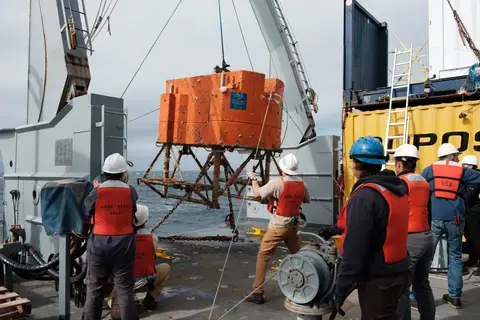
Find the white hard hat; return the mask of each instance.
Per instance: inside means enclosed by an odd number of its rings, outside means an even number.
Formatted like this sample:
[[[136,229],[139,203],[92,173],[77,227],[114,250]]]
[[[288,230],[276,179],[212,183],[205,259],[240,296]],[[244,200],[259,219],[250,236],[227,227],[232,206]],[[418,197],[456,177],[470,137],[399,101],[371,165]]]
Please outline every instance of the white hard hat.
[[[297,175],[299,174],[298,163],[297,157],[293,154],[289,153],[291,154],[288,154],[279,161],[279,166],[281,170],[285,173],[289,175]]]
[[[127,164],[126,160],[123,156],[118,153],[113,153],[115,154],[112,154],[106,158],[103,167],[103,172],[111,174],[116,174],[123,173],[127,171]]]
[[[419,153],[417,147],[413,145],[409,144],[406,144],[399,146],[395,151],[393,158],[400,158],[404,157],[413,158],[419,159]]]
[[[478,166],[478,158],[476,156],[472,155],[467,155],[462,158],[461,163],[462,164],[477,166]]]
[[[136,220],[135,222],[134,220],[134,225],[138,227],[146,223],[148,219],[149,213],[149,208],[144,205],[137,204],[137,210],[135,214]]]
[[[437,152],[438,158],[446,156],[460,153],[459,151],[453,144],[449,143],[444,143],[439,147]]]

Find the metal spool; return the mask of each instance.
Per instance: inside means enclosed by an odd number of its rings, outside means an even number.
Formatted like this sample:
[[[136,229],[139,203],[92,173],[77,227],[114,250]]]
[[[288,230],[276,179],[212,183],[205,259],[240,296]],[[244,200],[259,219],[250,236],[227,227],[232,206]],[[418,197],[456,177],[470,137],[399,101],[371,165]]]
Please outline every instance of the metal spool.
[[[290,255],[285,258],[279,266],[278,273],[278,282],[281,290],[286,297],[293,302],[299,304],[305,304],[311,302],[318,295],[324,294],[327,290],[332,280],[330,270],[327,263],[313,246],[305,246],[296,254]]]

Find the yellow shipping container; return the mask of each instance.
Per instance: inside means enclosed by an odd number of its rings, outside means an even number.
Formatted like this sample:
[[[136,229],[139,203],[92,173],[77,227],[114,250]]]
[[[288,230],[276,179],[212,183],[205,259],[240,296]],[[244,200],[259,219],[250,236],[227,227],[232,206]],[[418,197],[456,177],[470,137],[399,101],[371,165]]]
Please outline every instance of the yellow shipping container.
[[[417,172],[421,172],[422,169],[437,160],[437,149],[442,143],[449,142],[454,144],[465,154],[472,154],[480,158],[480,101],[473,101],[411,107],[409,111],[409,143],[416,145],[420,153],[420,159],[417,165]],[[343,133],[343,150],[344,168],[345,196],[348,196],[355,181],[348,156],[351,146],[356,139],[362,136],[374,136],[384,141],[388,110],[380,110],[369,112],[345,112],[345,121]],[[404,113],[392,113],[392,123],[404,121]],[[403,135],[403,127],[392,127],[389,135]],[[398,147],[401,140],[395,139],[394,144],[389,146],[389,150]]]

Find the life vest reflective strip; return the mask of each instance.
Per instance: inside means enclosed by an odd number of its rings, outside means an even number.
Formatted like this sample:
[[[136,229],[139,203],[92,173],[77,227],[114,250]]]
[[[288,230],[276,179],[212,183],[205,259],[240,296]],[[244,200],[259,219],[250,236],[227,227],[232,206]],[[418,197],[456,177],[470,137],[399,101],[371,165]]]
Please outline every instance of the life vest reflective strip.
[[[430,196],[430,187],[428,183],[420,174],[411,173],[399,176],[408,186],[409,216],[408,232],[413,233],[429,231],[430,227],[428,221],[428,203]]]
[[[109,187],[102,186],[97,188],[98,196],[95,206],[93,231],[94,235],[109,235],[111,236],[126,235],[134,233],[133,220],[133,206],[130,188],[126,187]]]
[[[434,186],[433,190],[435,197],[447,199],[451,200],[455,199],[457,195],[460,196],[460,194],[458,193],[463,172],[463,168],[461,164],[451,161],[447,160],[445,161],[439,161],[432,164],[432,168],[433,176]]]
[[[303,181],[295,181],[285,180],[282,176],[281,178],[283,185],[282,191],[280,195],[275,209],[275,213],[279,216],[288,217],[292,217],[299,216],[301,210],[301,206],[305,197],[305,186]]]
[[[354,194],[359,190],[366,187],[375,189],[384,197],[389,207],[389,216],[387,224],[386,237],[382,250],[386,264],[392,264],[401,261],[406,258],[407,252],[408,224],[408,200],[406,196],[399,197],[387,189],[375,183],[366,183],[361,185],[353,192],[345,206],[344,206],[338,219],[337,225],[345,230],[344,231],[339,240],[339,248],[340,254],[343,254],[343,246],[345,238],[348,233],[347,226],[347,210],[349,201],[352,199]]]
[[[136,234],[136,256],[134,270],[135,277],[139,277],[148,276],[155,274],[155,253],[153,239],[153,234]]]

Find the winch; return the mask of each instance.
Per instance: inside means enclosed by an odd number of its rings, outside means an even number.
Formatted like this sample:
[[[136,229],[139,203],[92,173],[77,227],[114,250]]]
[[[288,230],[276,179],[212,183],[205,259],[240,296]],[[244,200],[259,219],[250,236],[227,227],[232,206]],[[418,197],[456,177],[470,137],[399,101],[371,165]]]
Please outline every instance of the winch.
[[[285,257],[279,266],[278,273],[278,283],[282,292],[286,297],[284,305],[286,309],[295,313],[298,315],[297,320],[320,320],[323,315],[331,313],[334,309],[334,302],[333,298],[337,274],[337,264],[338,258],[337,249],[332,240],[326,241],[321,237],[313,233],[299,231],[297,235],[310,237],[316,239],[313,245],[304,245],[296,254],[292,254]]]

